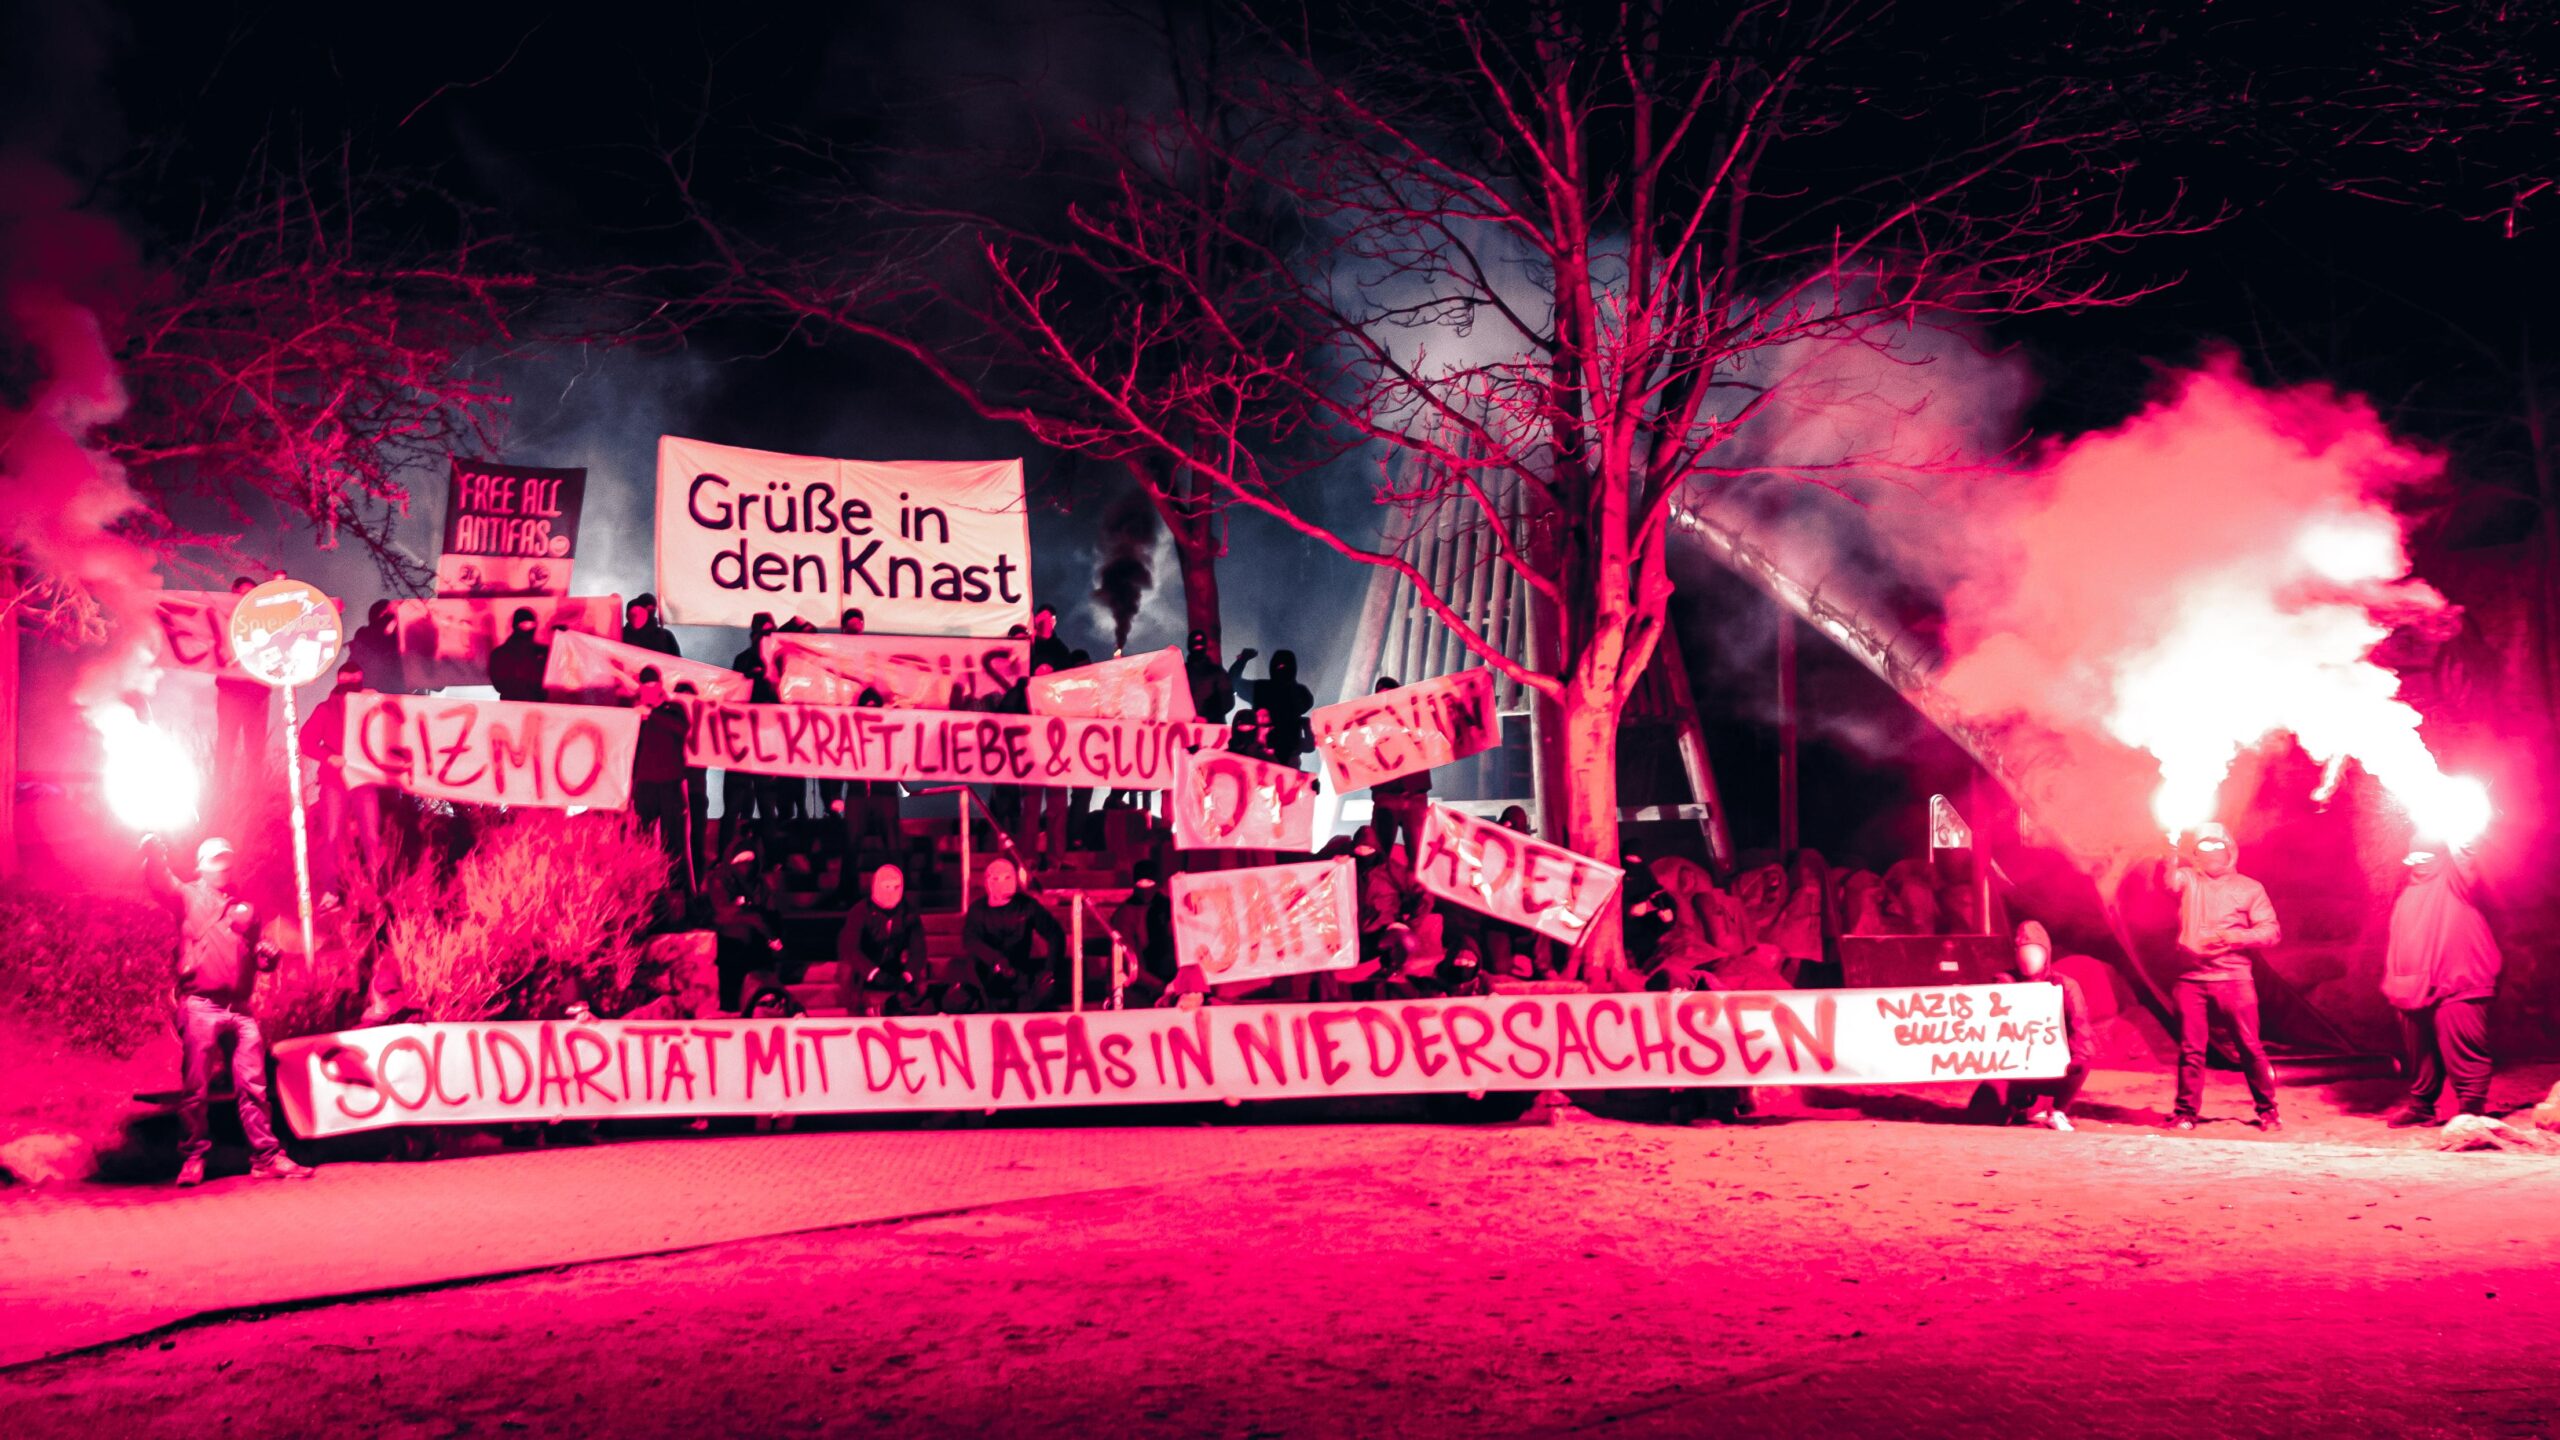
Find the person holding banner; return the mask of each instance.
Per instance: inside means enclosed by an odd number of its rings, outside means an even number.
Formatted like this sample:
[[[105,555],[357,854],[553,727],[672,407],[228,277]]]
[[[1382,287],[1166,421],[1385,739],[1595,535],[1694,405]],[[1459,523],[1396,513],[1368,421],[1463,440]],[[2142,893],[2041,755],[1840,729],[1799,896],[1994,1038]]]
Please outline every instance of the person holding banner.
[[[1063,976],[1072,966],[1066,933],[1054,915],[1020,888],[1020,872],[1012,860],[1000,857],[988,863],[984,872],[984,894],[969,910],[963,926],[963,955],[971,969],[974,1007],[991,1012],[1027,1012],[1044,1008],[1067,983]],[[1046,949],[1045,965],[1035,956],[1038,949]]]
[[[673,658],[683,659],[676,637],[658,620],[657,598],[653,593],[643,592],[627,604],[621,635],[622,643],[648,649]]]
[[[405,681],[393,602],[386,598],[374,600],[369,608],[365,625],[349,636],[346,648],[349,659],[361,668],[366,678],[366,687],[385,694],[413,693]]]
[[[634,703],[642,718],[634,754],[630,801],[631,811],[639,826],[654,832],[669,858],[677,880],[689,890],[694,887],[689,832],[691,808],[686,792],[685,744],[690,722],[682,706],[669,699],[657,667],[649,666],[638,672],[639,689]]]
[[[344,755],[349,697],[366,690],[366,671],[351,659],[339,667],[333,692],[316,705],[299,732],[299,749],[313,772],[311,815],[314,884],[322,890],[344,892],[340,883],[345,862],[354,859],[358,873],[370,877],[381,851],[383,802],[379,785],[348,785]]]
[[[1362,962],[1379,966],[1376,984],[1390,984],[1422,952],[1415,929],[1435,906],[1433,896],[1416,881],[1411,871],[1384,849],[1374,828],[1364,826],[1355,833],[1352,850],[1358,875],[1358,920]]]
[[[2049,1080],[2018,1080],[1986,1083],[1987,1105],[2001,1124],[2029,1123],[2062,1132],[2074,1130],[2066,1109],[2084,1084],[2097,1052],[2084,995],[2076,981],[2053,968],[2051,938],[2043,925],[2031,919],[2018,925],[2014,940],[2015,963],[2011,971],[1996,976],[1993,984],[2044,982],[2060,989],[2069,1065],[2063,1075]]]
[[[1400,832],[1406,843],[1406,861],[1411,865],[1421,838],[1424,816],[1430,803],[1432,780],[1428,768],[1405,775],[1377,782],[1370,788],[1373,799],[1373,821],[1382,849],[1393,851]],[[1372,693],[1382,693],[1400,688],[1400,681],[1391,677],[1380,677]]]
[[[503,702],[543,702],[546,698],[545,679],[550,649],[537,641],[538,616],[531,607],[518,607],[512,614],[510,637],[492,650],[488,666],[489,680]]]
[[[774,827],[778,819],[781,782],[734,769],[725,771],[722,788],[723,814],[721,848],[725,851],[746,843],[745,829],[751,821],[760,821],[757,840],[769,848],[774,840]],[[762,658],[762,641],[776,629],[770,612],[758,612],[751,618],[749,646],[733,657],[731,669],[752,679],[749,704],[777,703],[780,698]]]

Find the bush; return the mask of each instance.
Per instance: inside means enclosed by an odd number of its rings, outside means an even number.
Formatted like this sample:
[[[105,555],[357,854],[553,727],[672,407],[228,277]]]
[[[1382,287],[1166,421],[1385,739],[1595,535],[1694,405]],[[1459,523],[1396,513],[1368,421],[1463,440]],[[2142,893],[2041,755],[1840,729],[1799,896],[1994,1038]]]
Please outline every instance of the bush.
[[[130,894],[67,894],[11,888],[0,890],[0,933],[9,937],[0,957],[0,1004],[83,1048],[121,1056],[169,1026],[175,922],[167,910],[147,898]]]
[[[455,846],[450,835],[430,833],[418,853],[395,863],[381,888],[378,965],[390,967],[409,1007],[432,1021],[472,1021],[507,1012],[540,1013],[565,991],[600,999],[629,987],[640,958],[640,935],[654,916],[666,879],[665,852],[625,813],[524,810],[454,816],[435,828],[467,827],[467,843]]]

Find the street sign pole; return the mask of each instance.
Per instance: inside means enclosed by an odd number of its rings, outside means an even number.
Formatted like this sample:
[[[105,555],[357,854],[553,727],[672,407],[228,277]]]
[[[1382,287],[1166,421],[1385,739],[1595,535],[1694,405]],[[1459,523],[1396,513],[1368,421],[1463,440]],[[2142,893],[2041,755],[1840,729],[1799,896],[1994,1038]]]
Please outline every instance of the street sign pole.
[[[300,779],[298,745],[298,709],[295,687],[288,685],[281,687],[285,717],[283,736],[285,770],[288,782],[289,808],[296,870],[300,927],[306,963],[316,959],[312,877],[302,785]]]

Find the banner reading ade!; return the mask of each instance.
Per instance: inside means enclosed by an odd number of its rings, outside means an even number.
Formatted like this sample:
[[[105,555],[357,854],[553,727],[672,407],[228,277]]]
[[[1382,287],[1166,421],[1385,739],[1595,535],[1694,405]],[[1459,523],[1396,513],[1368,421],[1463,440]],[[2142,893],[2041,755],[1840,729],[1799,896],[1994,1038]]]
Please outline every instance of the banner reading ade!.
[[[314,1137],[401,1125],[996,1108],[1479,1091],[1819,1084],[1862,1085],[2056,1077],[2068,1066],[2058,987],[2033,984],[1922,989],[1484,997],[1349,1005],[1244,1005],[1079,1014],[860,1019],[497,1022],[397,1025],[291,1039],[276,1046],[276,1091],[297,1134]]]
[[[757,611],[835,629],[845,608],[860,608],[873,632],[914,635],[1000,636],[1030,616],[1030,551],[1021,462],[867,462],[782,454],[661,436],[656,514],[657,591],[669,622],[746,628]]]

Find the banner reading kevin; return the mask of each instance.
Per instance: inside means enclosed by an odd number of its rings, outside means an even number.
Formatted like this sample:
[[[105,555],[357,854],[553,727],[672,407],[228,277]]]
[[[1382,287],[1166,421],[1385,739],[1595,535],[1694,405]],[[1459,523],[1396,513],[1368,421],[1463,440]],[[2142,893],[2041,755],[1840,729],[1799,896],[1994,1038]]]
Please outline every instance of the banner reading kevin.
[[[1428,809],[1415,866],[1416,880],[1434,895],[1571,945],[1579,944],[1596,915],[1613,902],[1624,876],[1621,869],[1435,803]]]
[[[2030,984],[1935,989],[1509,996],[1349,1005],[1246,1005],[1074,1014],[861,1019],[492,1022],[396,1025],[290,1039],[276,1046],[276,1092],[297,1135],[314,1137],[395,1126],[656,1117],[924,1111],[1513,1090],[1947,1082],[2057,1077],[2068,1065],[2058,986]]]
[[[563,629],[551,635],[544,677],[544,691],[555,702],[590,704],[623,704],[637,697],[640,672],[654,668],[671,694],[678,683],[689,683],[704,698],[744,703],[752,697],[752,678],[721,666],[666,655],[646,648]]]
[[[982,781],[1026,785],[1160,791],[1171,786],[1174,756],[1194,747],[1223,745],[1227,727],[979,713],[789,704],[696,703],[692,705],[686,764],[763,775],[937,783]]]
[[[1176,849],[1235,849],[1302,853],[1314,850],[1316,776],[1305,771],[1219,750],[1180,753],[1175,757],[1173,790],[1168,805]]]
[[[876,692],[890,709],[977,709],[1004,695],[1028,670],[1029,639],[1014,638],[979,639],[894,635],[790,632],[767,635],[761,652],[783,702],[846,706],[859,704],[866,693]]]
[[[1186,967],[1196,966],[1209,984],[1348,968],[1358,964],[1357,889],[1353,860],[1343,857],[1335,860],[1176,875],[1169,888],[1178,960]]]
[[[846,608],[863,609],[869,629],[892,634],[999,636],[1030,618],[1030,552],[1021,462],[869,462],[780,454],[663,435],[660,442],[656,530],[657,589],[670,622],[746,627],[758,611],[834,628]]]
[[[410,794],[459,802],[557,808],[626,809],[640,717],[634,708],[397,696],[358,692],[347,703],[344,754],[348,784],[383,784]]]
[[[1183,652],[1171,648],[1077,667],[1030,679],[1027,696],[1031,714],[1185,722],[1195,718]],[[1220,722],[1227,717],[1206,717]]]
[[[1492,671],[1481,667],[1316,709],[1309,716],[1310,731],[1339,793],[1347,793],[1482,752],[1499,742],[1500,730]]]

